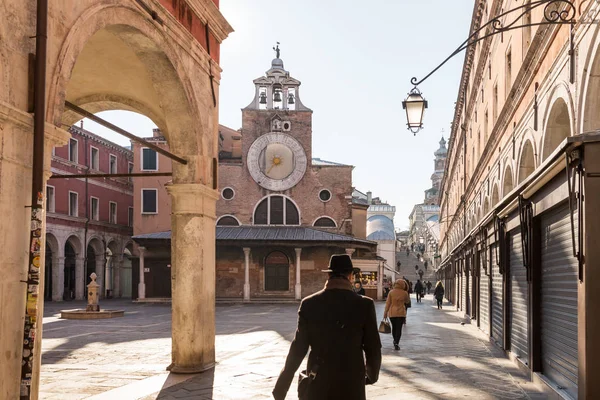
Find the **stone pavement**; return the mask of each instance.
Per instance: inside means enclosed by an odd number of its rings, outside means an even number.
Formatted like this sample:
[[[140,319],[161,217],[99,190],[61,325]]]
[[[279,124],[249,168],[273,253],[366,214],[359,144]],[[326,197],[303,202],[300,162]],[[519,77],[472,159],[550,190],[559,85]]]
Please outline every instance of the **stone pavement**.
[[[271,390],[282,366],[295,330],[297,305],[291,304],[271,305],[261,304],[217,305],[217,367],[212,371],[197,375],[172,375],[164,370],[170,362],[170,305],[133,304],[121,301],[106,301],[102,304],[108,308],[125,308],[126,316],[119,319],[91,321],[61,320],[55,317],[57,310],[81,306],[77,303],[47,303],[44,327],[41,399],[184,399],[269,399]],[[525,399],[540,396],[501,351],[489,344],[485,335],[468,323],[461,326],[461,320],[452,309],[437,310],[430,295],[419,305],[414,299],[403,334],[400,352],[394,352],[390,335],[382,335],[383,363],[379,382],[367,389],[367,399],[446,399],[465,398],[492,399]],[[294,381],[287,399],[297,399]],[[377,313],[381,319],[384,303],[377,303]]]

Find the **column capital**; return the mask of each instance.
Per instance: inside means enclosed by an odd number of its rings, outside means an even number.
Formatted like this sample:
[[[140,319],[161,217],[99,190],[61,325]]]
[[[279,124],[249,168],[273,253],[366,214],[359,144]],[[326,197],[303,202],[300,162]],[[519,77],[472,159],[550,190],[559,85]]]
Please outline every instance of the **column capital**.
[[[244,246],[243,251],[245,255],[245,256],[249,256],[251,251],[251,248],[245,247]]]
[[[216,202],[219,198],[219,192],[202,184],[167,184],[166,189],[172,198],[172,213],[176,215],[201,215],[216,220]]]
[[[350,249],[345,249],[346,254],[350,256],[351,258],[353,254],[354,254],[355,250],[356,249],[349,248]]]
[[[142,246],[138,246],[138,250],[140,254],[140,255],[144,253],[146,251],[146,247]]]
[[[295,248],[295,250],[297,257],[299,257],[302,251],[302,248]]]

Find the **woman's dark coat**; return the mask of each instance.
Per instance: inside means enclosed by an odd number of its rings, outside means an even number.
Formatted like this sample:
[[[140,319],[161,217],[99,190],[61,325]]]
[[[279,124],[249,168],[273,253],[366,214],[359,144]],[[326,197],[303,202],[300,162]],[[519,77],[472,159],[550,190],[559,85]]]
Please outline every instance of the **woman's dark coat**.
[[[316,363],[320,364],[317,377],[311,384],[308,399],[313,400],[343,399],[348,400],[366,400],[365,383],[373,384],[377,381],[381,364],[381,344],[377,326],[375,307],[371,299],[354,293],[351,283],[344,279],[332,279],[327,282],[325,289],[302,300],[299,311],[298,327],[283,369],[273,391],[274,399],[284,400],[298,369],[310,347],[308,362],[308,370],[313,370]],[[316,358],[321,358],[322,362],[318,363]]]

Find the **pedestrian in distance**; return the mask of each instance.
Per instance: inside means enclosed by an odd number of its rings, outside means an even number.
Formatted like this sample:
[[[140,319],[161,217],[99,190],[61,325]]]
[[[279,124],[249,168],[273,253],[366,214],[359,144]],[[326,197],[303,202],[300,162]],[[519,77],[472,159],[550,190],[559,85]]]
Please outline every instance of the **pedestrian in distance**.
[[[438,281],[435,287],[434,292],[434,297],[435,297],[437,301],[437,305],[438,309],[442,309],[442,305],[444,294],[444,289],[443,285],[441,281]]]
[[[381,362],[381,343],[377,323],[374,302],[369,298],[359,295],[353,291],[353,268],[351,258],[345,254],[331,256],[329,269],[322,271],[330,274],[323,290],[303,299],[298,310],[298,326],[282,371],[276,383],[273,394],[275,400],[284,400],[297,370],[310,348],[307,366],[307,370],[302,372],[298,386],[299,400],[327,400],[331,399],[366,400],[365,385],[377,383]]]
[[[430,294],[431,286],[432,288],[432,283],[429,281],[428,280],[426,284],[427,290],[427,294]]]
[[[421,280],[417,280],[414,289],[416,293],[417,303],[420,303],[423,296],[423,286]]]
[[[410,249],[408,247],[406,250],[406,256],[408,257],[410,253]]]
[[[384,315],[384,319],[389,317],[392,327],[392,333],[394,348],[396,350],[400,350],[399,344],[402,334],[402,329],[406,319],[407,312],[406,308],[408,303],[410,303],[410,297],[407,291],[408,286],[404,280],[399,280],[395,282],[393,290],[391,290],[386,301]]]
[[[365,295],[365,291],[360,281],[355,281],[354,284],[354,292],[358,294],[363,296]]]

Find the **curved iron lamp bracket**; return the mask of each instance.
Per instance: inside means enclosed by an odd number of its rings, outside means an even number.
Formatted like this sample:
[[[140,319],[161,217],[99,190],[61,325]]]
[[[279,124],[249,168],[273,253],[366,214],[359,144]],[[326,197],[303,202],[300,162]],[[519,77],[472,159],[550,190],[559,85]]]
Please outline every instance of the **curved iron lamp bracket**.
[[[421,84],[437,71],[451,59],[458,54],[469,47],[492,36],[505,32],[517,29],[534,26],[564,24],[575,25],[577,8],[572,0],[537,0],[502,13],[489,21],[476,30],[453,52],[440,64],[424,77],[420,80],[415,77],[411,78],[411,84],[417,86]],[[533,10],[544,6],[544,16],[542,21],[537,23],[521,24],[522,18]],[[515,14],[513,21],[507,24],[503,23],[504,18]],[[571,37],[571,55],[573,50],[573,41]],[[478,35],[485,33],[481,37]]]

